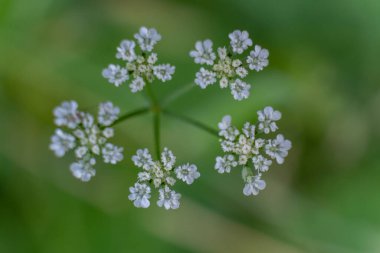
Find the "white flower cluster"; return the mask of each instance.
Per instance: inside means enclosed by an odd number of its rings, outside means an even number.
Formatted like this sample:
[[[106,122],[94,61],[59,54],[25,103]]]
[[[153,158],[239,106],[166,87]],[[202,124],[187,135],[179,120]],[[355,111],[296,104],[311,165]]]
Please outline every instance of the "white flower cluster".
[[[115,164],[123,159],[123,148],[119,147],[107,142],[109,138],[113,137],[114,133],[113,128],[110,127],[118,117],[120,109],[116,107],[110,102],[100,103],[98,112],[97,123],[91,114],[85,112],[79,111],[77,102],[73,101],[66,101],[54,109],[55,123],[59,128],[55,129],[55,133],[51,138],[50,149],[59,157],[63,157],[69,151],[75,149],[75,156],[77,161],[71,164],[70,169],[74,177],[86,182],[90,180],[95,175],[96,171],[93,167],[96,162],[95,156],[102,156],[104,163]],[[63,130],[60,128],[66,128],[67,130]]]
[[[157,204],[160,207],[164,207],[166,210],[171,209],[177,209],[180,204],[179,200],[182,196],[170,188],[174,186],[177,180],[181,180],[189,185],[193,183],[195,179],[199,178],[200,176],[196,166],[192,164],[186,164],[176,167],[175,166],[176,157],[174,155],[169,149],[165,148],[162,153],[160,161],[154,161],[148,149],[141,149],[137,151],[137,154],[132,157],[132,160],[136,166],[142,169],[142,171],[138,173],[138,179],[134,186],[130,188],[130,192],[129,199],[134,202],[135,207],[146,208],[150,206],[151,189],[150,184],[157,189],[159,194]]]
[[[240,101],[249,97],[251,85],[241,80],[248,75],[249,70],[261,71],[264,67],[268,66],[269,61],[268,60],[269,53],[267,49],[262,48],[258,45],[255,45],[254,49],[245,57],[241,55],[254,44],[253,43],[247,31],[236,30],[229,34],[230,42],[230,47],[219,47],[216,54],[213,49],[213,42],[209,39],[202,41],[197,41],[195,45],[195,50],[190,52],[190,56],[193,57],[195,64],[208,65],[209,69],[204,66],[196,73],[195,84],[204,89],[208,86],[214,84],[219,80],[219,84],[221,88],[225,88],[229,87],[234,98],[236,100]]]
[[[140,50],[140,52],[136,52],[136,42],[133,40],[123,40],[117,49],[116,58],[126,62],[125,66],[111,64],[103,70],[102,74],[104,78],[108,79],[109,82],[117,87],[124,83],[127,80],[131,79],[129,86],[133,93],[143,90],[143,89],[147,82],[152,83],[156,78],[163,82],[171,80],[175,70],[175,66],[171,66],[170,64],[164,64],[156,65],[158,58],[156,53],[152,52],[156,43],[161,40],[161,35],[153,28],[140,27],[139,33],[134,35]]]
[[[283,135],[279,134],[273,139],[267,137],[268,134],[276,132],[278,129],[276,122],[281,118],[281,113],[275,110],[271,107],[265,107],[263,111],[258,111],[258,122],[257,126],[253,125],[247,121],[241,131],[232,125],[231,118],[229,115],[223,117],[222,121],[218,124],[221,147],[223,151],[227,154],[216,159],[215,169],[220,173],[229,173],[234,167],[243,166],[242,175],[245,185],[243,192],[246,196],[253,195],[257,195],[259,191],[264,189],[266,185],[264,180],[261,179],[262,173],[266,172],[272,164],[272,160],[275,160],[278,164],[282,164],[291,146],[291,141],[284,139]]]

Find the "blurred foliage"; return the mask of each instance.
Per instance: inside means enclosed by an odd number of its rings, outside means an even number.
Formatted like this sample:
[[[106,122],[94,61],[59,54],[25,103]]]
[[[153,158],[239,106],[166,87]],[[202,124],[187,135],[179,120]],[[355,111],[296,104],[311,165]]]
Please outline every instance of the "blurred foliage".
[[[330,253],[380,252],[380,203],[379,199],[380,161],[380,88],[380,74],[378,60],[380,53],[380,2],[375,0],[351,1],[317,1],[195,0],[84,1],[65,0],[0,0],[0,252],[56,252],[326,252]],[[176,77],[168,84],[155,86],[155,91],[161,98],[191,81],[197,68],[187,54],[197,39],[211,38],[217,46],[227,43],[227,34],[236,28],[249,30],[255,42],[270,50],[270,66],[264,71],[252,76],[253,89],[249,100],[240,103],[233,101],[229,93],[215,87],[202,91],[195,89],[172,105],[172,109],[214,126],[223,115],[229,113],[239,123],[256,118],[256,110],[270,104],[284,113],[280,127],[293,146],[285,166],[273,168],[267,176],[268,187],[260,196],[253,198],[243,197],[239,172],[221,176],[213,170],[214,157],[219,153],[218,142],[214,137],[175,120],[164,118],[162,135],[163,143],[175,151],[180,162],[191,161],[199,165],[203,177],[193,186],[180,188],[184,197],[179,211],[167,212],[153,205],[149,210],[135,209],[128,199],[128,187],[134,182],[137,170],[128,158],[118,166],[98,166],[97,176],[90,183],[84,184],[72,177],[68,169],[71,157],[58,160],[47,148],[53,131],[52,108],[64,100],[75,98],[83,108],[93,110],[98,102],[112,99],[125,113],[146,103],[142,95],[131,95],[126,85],[116,90],[101,77],[101,69],[114,60],[115,46],[124,38],[130,37],[142,25],[155,27],[164,36],[157,48],[160,59],[177,65]],[[151,114],[116,126],[117,138],[115,142],[126,147],[126,157],[131,156],[137,148],[152,146]]]

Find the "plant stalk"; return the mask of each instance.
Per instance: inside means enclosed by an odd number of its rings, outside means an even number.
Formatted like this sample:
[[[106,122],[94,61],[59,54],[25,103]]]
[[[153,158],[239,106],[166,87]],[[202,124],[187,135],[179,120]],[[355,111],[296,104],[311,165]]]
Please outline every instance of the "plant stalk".
[[[153,113],[153,128],[155,152],[156,152],[157,159],[160,159],[161,148],[160,143],[160,119],[161,109],[157,99],[154,94],[150,83],[148,83],[147,86],[147,94],[150,99],[151,105],[151,110]]]
[[[175,118],[189,124],[194,126],[214,136],[219,137],[219,134],[217,130],[206,125],[198,121],[183,115],[167,110],[163,110],[163,113],[173,118]]]
[[[165,108],[170,104],[184,95],[192,89],[195,85],[193,82],[186,85],[185,85],[179,89],[168,95],[161,104],[162,104],[162,107]]]
[[[137,109],[133,111],[127,113],[121,116],[110,125],[110,127],[114,126],[126,120],[134,117],[140,115],[147,113],[149,110],[149,108],[147,107],[142,107],[144,108]]]

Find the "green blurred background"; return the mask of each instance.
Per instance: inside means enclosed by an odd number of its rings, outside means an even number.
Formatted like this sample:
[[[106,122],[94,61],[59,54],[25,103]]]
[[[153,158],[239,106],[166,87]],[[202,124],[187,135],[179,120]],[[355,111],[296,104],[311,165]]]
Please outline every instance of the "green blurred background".
[[[380,252],[380,130],[380,73],[379,69],[380,43],[380,2],[375,0],[265,1],[233,0],[198,1],[178,0],[91,1],[65,0],[0,0],[0,253],[36,252],[41,253],[86,252],[282,252],[329,252],[333,253]],[[90,183],[83,183],[72,177],[68,168],[73,156],[57,159],[48,148],[50,137],[54,130],[52,109],[64,100],[73,99],[79,101],[80,107],[94,111],[99,102],[111,100],[126,113],[146,103],[142,94],[132,95],[126,85],[116,89],[100,76],[102,68],[115,61],[115,48],[122,39],[131,38],[141,25],[157,28],[163,38],[156,48],[160,60],[177,65],[175,77],[171,82],[154,86],[155,92],[161,97],[191,82],[197,67],[187,55],[197,39],[211,38],[217,46],[228,43],[227,34],[235,29],[248,29],[254,41],[270,50],[270,65],[265,71],[249,76],[253,87],[250,98],[242,102],[234,102],[228,91],[213,87],[203,91],[194,88],[184,97],[172,104],[171,108],[214,127],[224,114],[231,114],[237,124],[256,119],[256,111],[270,104],[284,114],[279,124],[282,133],[294,143],[285,165],[273,167],[266,177],[268,188],[257,197],[246,198],[242,193],[243,184],[238,171],[228,175],[219,175],[213,168],[215,156],[219,154],[218,139],[193,127],[169,118],[163,118],[162,143],[174,150],[179,162],[191,161],[199,166],[202,176],[192,187],[180,186],[176,188],[183,196],[181,208],[175,211],[165,211],[154,205],[147,210],[136,209],[128,199],[128,188],[135,181],[137,170],[128,158],[140,147],[153,147],[150,115],[132,119],[117,126],[114,143],[125,146],[126,159],[117,166],[97,165],[97,175]]]

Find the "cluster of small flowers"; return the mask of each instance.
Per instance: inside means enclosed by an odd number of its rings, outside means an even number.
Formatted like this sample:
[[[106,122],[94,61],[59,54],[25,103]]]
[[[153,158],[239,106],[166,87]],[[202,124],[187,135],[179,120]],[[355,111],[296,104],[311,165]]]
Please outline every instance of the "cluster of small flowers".
[[[268,60],[269,53],[267,49],[262,48],[257,44],[245,59],[242,55],[253,43],[247,31],[236,30],[229,34],[230,42],[230,47],[219,47],[217,50],[217,55],[213,50],[213,42],[209,39],[202,41],[197,41],[195,45],[195,50],[190,52],[190,56],[194,58],[195,63],[203,65],[208,65],[212,68],[210,69],[203,67],[196,73],[195,84],[204,89],[208,86],[216,83],[218,78],[221,89],[229,87],[234,98],[236,100],[240,101],[249,97],[251,85],[241,80],[247,76],[249,70],[261,71],[264,67],[268,66],[269,61]]]
[[[163,153],[162,151],[160,161],[153,161],[152,157],[148,150],[149,149],[141,149],[137,151],[137,154],[132,157],[132,160],[136,166],[144,170],[138,173],[138,179],[134,186],[135,187],[130,187],[130,192],[129,199],[134,202],[135,207],[146,208],[150,206],[151,188],[148,184],[152,184],[154,188],[158,189],[159,196],[158,198],[157,205],[166,209],[177,209],[180,204],[179,200],[182,196],[170,188],[174,186],[176,182],[176,179],[181,180],[189,185],[193,183],[195,179],[199,178],[200,176],[196,166],[192,164],[185,164],[175,168],[175,164],[176,158],[170,149],[164,148]]]
[[[136,39],[140,49],[140,53],[136,53],[135,48],[137,43],[133,40],[123,40],[117,49],[116,58],[126,61],[125,68],[119,65],[111,64],[106,68],[102,72],[103,77],[109,80],[109,82],[117,87],[119,86],[131,78],[133,78],[129,85],[130,88],[133,93],[143,90],[146,82],[150,83],[154,81],[155,77],[163,82],[171,80],[176,68],[168,64],[164,64],[156,65],[158,58],[156,53],[152,52],[156,43],[161,40],[161,35],[153,28],[141,27],[138,33],[133,36]]]
[[[223,117],[222,121],[218,125],[219,129],[220,141],[222,150],[227,154],[221,157],[216,157],[215,169],[220,173],[230,173],[230,170],[238,166],[243,166],[242,175],[245,185],[243,191],[244,195],[257,195],[259,191],[264,189],[266,185],[265,181],[261,179],[262,173],[268,171],[274,159],[278,164],[282,164],[291,146],[291,142],[284,139],[283,135],[279,134],[273,139],[266,138],[268,134],[276,132],[278,129],[276,122],[281,119],[281,113],[275,110],[271,107],[265,107],[263,111],[258,111],[258,125],[256,126],[246,122],[240,132],[236,127],[231,125],[231,117],[228,115]],[[262,138],[257,137],[260,133]]]
[[[75,156],[77,161],[71,164],[70,169],[74,176],[82,181],[87,182],[97,173],[93,167],[96,163],[95,156],[102,156],[104,163],[116,164],[123,159],[123,148],[119,147],[107,142],[109,138],[113,137],[114,133],[113,128],[110,127],[118,117],[120,109],[116,107],[110,102],[100,103],[98,112],[97,123],[91,114],[85,112],[79,111],[77,102],[73,101],[66,101],[54,109],[55,123],[58,127],[65,127],[70,133],[66,132],[60,128],[56,129],[54,134],[51,139],[50,149],[54,152],[57,157],[62,157],[70,150],[75,149]]]

